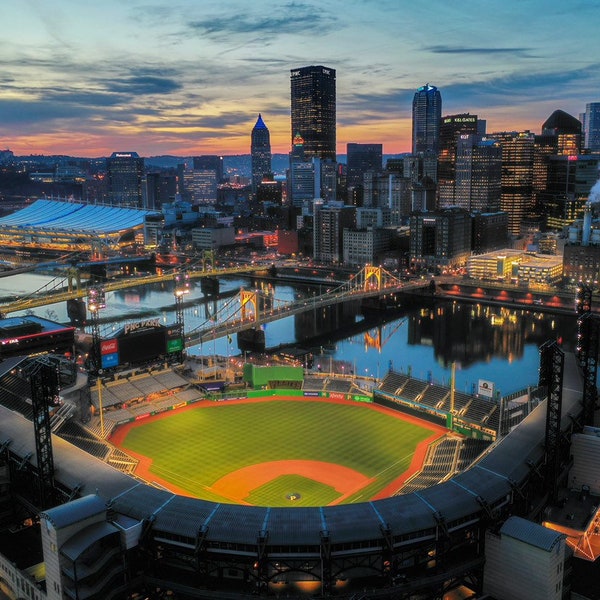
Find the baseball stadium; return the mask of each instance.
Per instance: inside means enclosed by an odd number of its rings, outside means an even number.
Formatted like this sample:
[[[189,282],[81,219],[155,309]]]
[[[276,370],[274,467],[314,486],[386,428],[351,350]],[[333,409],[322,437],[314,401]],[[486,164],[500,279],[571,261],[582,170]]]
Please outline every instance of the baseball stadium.
[[[111,376],[94,387],[72,388],[47,414],[52,443],[45,445],[36,423],[36,396],[52,387],[43,382],[36,393],[34,359],[18,358],[4,360],[0,377],[0,436],[5,510],[16,495],[30,511],[39,513],[43,575],[26,579],[38,593],[31,598],[125,598],[168,597],[187,598],[242,597],[247,594],[330,597],[436,598],[464,583],[477,589],[484,563],[482,544],[485,531],[511,514],[529,514],[545,493],[537,473],[548,460],[545,388],[498,400],[469,395],[391,371],[374,387],[354,378],[305,373],[302,368],[244,365],[243,386],[209,392],[183,369],[147,368]],[[576,426],[573,417],[581,411],[582,379],[573,355],[566,355],[567,367],[559,382],[564,416],[557,421],[562,436],[569,436]],[[16,574],[32,569],[34,551],[12,568]],[[52,480],[47,477],[51,447]]]

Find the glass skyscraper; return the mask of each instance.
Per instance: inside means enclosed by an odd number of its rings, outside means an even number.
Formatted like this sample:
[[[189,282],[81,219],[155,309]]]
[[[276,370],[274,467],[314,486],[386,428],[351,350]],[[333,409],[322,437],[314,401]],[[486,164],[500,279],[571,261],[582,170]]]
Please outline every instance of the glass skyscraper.
[[[142,181],[144,174],[144,159],[140,157],[136,152],[114,152],[106,159],[107,171],[107,180],[108,202],[112,205],[124,207],[142,207]]]
[[[322,159],[336,160],[336,70],[322,66],[309,66],[291,70],[291,143],[298,134],[304,141],[303,149],[306,158],[316,157]]]
[[[437,87],[427,84],[417,89],[413,99],[412,112],[412,153],[417,154],[434,153],[436,156],[439,148],[439,141],[442,106],[442,102],[441,95]]]
[[[586,104],[585,121],[584,126],[585,148],[593,153],[600,152],[600,102],[593,102]]]
[[[251,159],[252,181],[252,192],[255,194],[258,187],[265,175],[271,174],[272,170],[271,163],[272,158],[270,140],[270,133],[262,118],[260,113],[251,134]]]

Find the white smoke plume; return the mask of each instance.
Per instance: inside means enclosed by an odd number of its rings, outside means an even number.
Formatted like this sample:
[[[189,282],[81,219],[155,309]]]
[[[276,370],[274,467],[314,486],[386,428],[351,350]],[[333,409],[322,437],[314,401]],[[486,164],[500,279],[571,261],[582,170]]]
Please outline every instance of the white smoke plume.
[[[600,203],[600,178],[594,185],[589,192],[588,201],[590,204],[595,203]]]

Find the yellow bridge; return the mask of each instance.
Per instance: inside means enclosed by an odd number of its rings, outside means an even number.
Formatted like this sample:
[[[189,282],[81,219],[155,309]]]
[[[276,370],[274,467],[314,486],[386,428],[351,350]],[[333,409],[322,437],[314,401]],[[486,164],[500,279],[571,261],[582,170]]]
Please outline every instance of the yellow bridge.
[[[258,291],[241,289],[239,296],[233,298],[205,323],[185,335],[185,345],[189,346],[209,341],[227,335],[232,335],[246,329],[254,328],[289,316],[352,300],[360,300],[376,297],[383,297],[390,306],[398,306],[398,301],[395,294],[429,286],[429,281],[417,280],[410,282],[403,282],[380,267],[366,266],[346,283],[323,294],[291,302],[279,301],[278,306],[273,299],[263,295]]]
[[[87,297],[90,287],[82,286],[77,286],[74,275],[70,275],[60,280],[60,289],[51,289],[43,288],[27,297],[21,298],[9,303],[0,304],[0,313],[4,315],[73,299],[79,299]],[[137,277],[133,276],[110,280],[101,284],[102,289],[106,292],[121,290],[137,286],[172,281],[183,271],[178,270],[166,273],[141,276]],[[210,277],[218,277],[264,271],[269,267],[262,265],[246,265],[237,267],[199,270],[185,270],[185,275],[191,279]]]

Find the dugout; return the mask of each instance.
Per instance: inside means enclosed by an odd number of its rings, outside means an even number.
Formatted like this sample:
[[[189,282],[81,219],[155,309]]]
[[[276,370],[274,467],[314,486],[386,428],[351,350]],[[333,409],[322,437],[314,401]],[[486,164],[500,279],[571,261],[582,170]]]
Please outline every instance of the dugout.
[[[304,378],[304,372],[302,367],[286,366],[272,366],[264,367],[246,363],[243,370],[243,381],[251,387],[255,389],[301,389]]]

